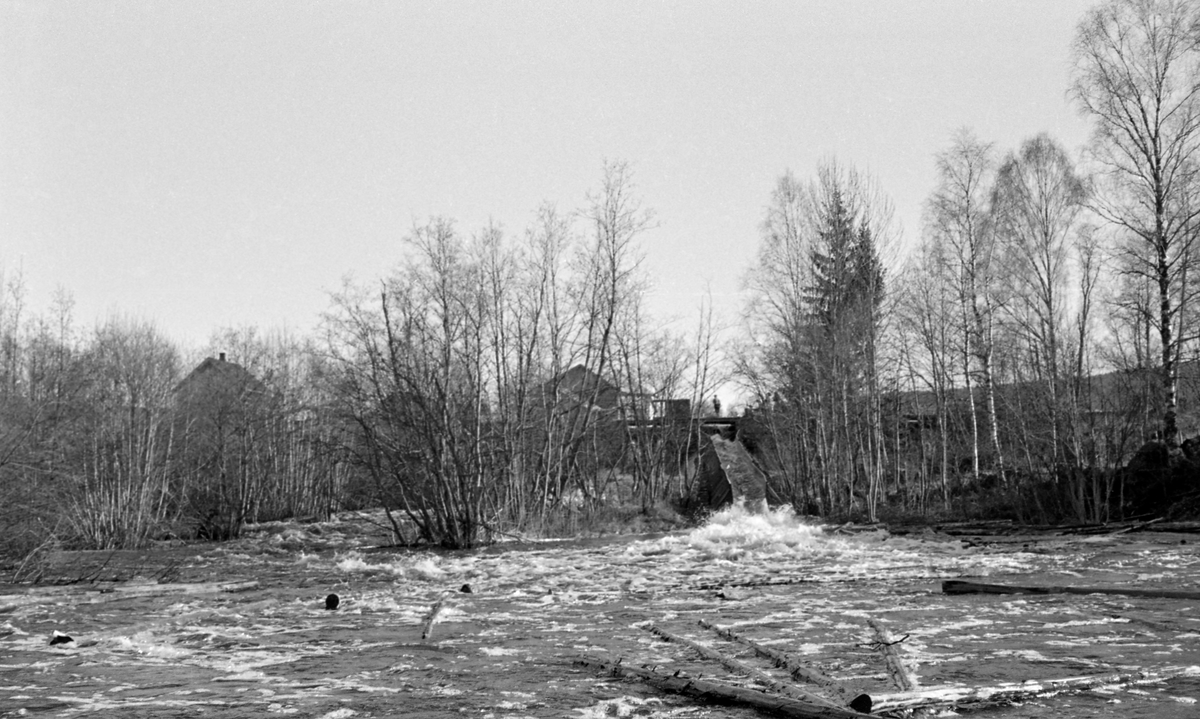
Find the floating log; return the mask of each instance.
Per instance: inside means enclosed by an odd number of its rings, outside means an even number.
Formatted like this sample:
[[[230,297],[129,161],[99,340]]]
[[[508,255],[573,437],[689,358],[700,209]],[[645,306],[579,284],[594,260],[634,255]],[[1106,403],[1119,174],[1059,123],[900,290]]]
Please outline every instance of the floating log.
[[[1011,534],[1022,529],[1021,527],[1014,525],[1011,520],[982,520],[969,522],[955,522],[938,524],[927,527],[933,531],[952,536],[990,536]]]
[[[150,584],[112,587],[101,592],[88,592],[81,595],[76,601],[83,603],[104,603],[142,597],[189,595],[215,593],[235,593],[257,588],[259,583],[253,580],[234,582],[212,583],[166,584]]]
[[[945,580],[942,585],[943,593],[948,594],[1074,594],[1079,595],[1102,594],[1156,598],[1181,599],[1200,599],[1200,591],[1178,590],[1144,589],[1116,587],[1035,586],[1026,586],[980,583],[961,580]]]
[[[73,584],[101,581],[123,581],[139,575],[161,580],[168,578],[178,571],[180,565],[178,555],[150,550],[53,550],[35,553],[30,557],[41,564],[38,571],[44,579],[66,580]]]
[[[433,627],[436,622],[439,615],[444,607],[445,597],[440,597],[432,606],[430,612],[424,623],[421,639],[424,641],[429,639],[432,634]]]
[[[1200,618],[1177,615],[1172,617],[1165,617],[1154,614],[1149,614],[1141,612],[1130,611],[1110,603],[1105,603],[1103,613],[1114,618],[1125,619],[1131,623],[1143,625],[1158,630],[1172,632],[1183,632],[1194,631],[1198,627],[1186,625],[1186,622],[1198,622]]]
[[[1154,532],[1175,533],[1200,533],[1200,522],[1161,522],[1152,526],[1146,527],[1144,531]]]
[[[802,719],[862,719],[863,714],[833,706],[818,705],[783,696],[776,696],[759,691],[715,682],[662,673],[646,667],[636,667],[604,661],[591,657],[581,657],[574,660],[576,664],[618,676],[635,677],[660,690],[693,697],[708,703],[729,704],[745,706],[787,717]]]
[[[842,534],[863,533],[872,532],[880,530],[889,531],[889,528],[884,524],[880,522],[872,523],[861,523],[847,522],[836,527],[831,527],[825,526],[821,529],[827,533]]]
[[[818,581],[810,577],[804,578],[763,580],[748,580],[713,582],[700,583],[679,588],[697,591],[722,590],[728,587],[743,588],[780,586],[790,586],[800,584],[812,584]]]
[[[904,661],[899,645],[903,639],[896,639],[887,628],[874,618],[868,618],[868,624],[873,630],[877,650],[883,654],[889,674],[895,686],[903,691],[913,691],[919,688],[919,683],[915,675]]]
[[[842,704],[858,711],[871,712],[872,700],[870,695],[857,691],[838,680],[801,662],[792,655],[758,643],[731,630],[717,626],[701,618],[698,623],[725,639],[742,644],[750,648],[759,656],[772,660],[777,667],[787,670],[794,679],[805,681],[815,684],[834,694]]]
[[[244,591],[259,587],[259,582],[252,580],[246,581],[203,583],[145,584],[119,585],[112,587],[109,591],[114,594],[125,596],[150,596],[184,594],[193,594],[227,592],[231,593]]]
[[[1148,529],[1153,525],[1161,522],[1165,519],[1162,517],[1158,517],[1158,518],[1121,528],[1113,532],[1113,534],[1120,534],[1137,531],[1144,531]]]
[[[763,671],[713,649],[704,646],[691,640],[651,625],[648,630],[665,640],[689,647],[704,657],[718,662],[729,670],[742,675],[751,677],[778,693],[790,696],[806,702],[827,707],[841,709],[839,705],[826,698],[780,682],[770,675]]]
[[[1153,671],[1142,671],[1126,673],[1117,673],[1003,683],[993,686],[963,687],[933,687],[912,691],[875,695],[874,711],[908,710],[950,705],[963,705],[979,703],[1006,703],[1064,691],[1084,691],[1095,688],[1114,685],[1123,686],[1157,683],[1177,676],[1200,676],[1200,668],[1194,667],[1169,667]]]
[[[55,604],[85,604],[104,603],[146,596],[189,595],[211,593],[232,593],[257,588],[260,584],[252,579],[248,581],[165,584],[140,584],[111,586],[100,589],[77,590],[54,587],[46,589],[35,588],[23,594],[5,595],[0,596],[0,614],[15,610],[19,605],[48,603]]]

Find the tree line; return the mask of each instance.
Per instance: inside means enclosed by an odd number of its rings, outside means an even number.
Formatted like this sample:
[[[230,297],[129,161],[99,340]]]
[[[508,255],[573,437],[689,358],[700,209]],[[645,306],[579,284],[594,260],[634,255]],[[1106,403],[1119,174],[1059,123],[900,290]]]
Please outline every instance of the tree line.
[[[763,411],[764,434],[783,496],[823,514],[858,513],[874,518],[882,501],[890,510],[1001,514],[1032,521],[1098,521],[1168,508],[1175,499],[1198,509],[1197,450],[1182,434],[1197,431],[1194,414],[1180,412],[1181,388],[1195,402],[1187,368],[1195,367],[1197,278],[1194,270],[1200,203],[1197,164],[1200,141],[1200,7],[1176,0],[1114,0],[1089,11],[1076,30],[1071,96],[1093,125],[1093,135],[1080,164],[1052,137],[1039,133],[1006,152],[962,129],[936,158],[937,184],[927,199],[919,239],[901,262],[888,262],[895,245],[890,203],[868,178],[829,162],[806,184],[786,174],[778,183],[767,212],[757,263],[749,278],[754,310],[747,317],[753,333],[738,362]]]
[[[30,314],[20,274],[8,277],[0,297],[0,516],[4,556],[21,558],[60,546],[130,548],[163,537],[235,538],[246,523],[327,514],[344,507],[383,506],[396,540],[468,547],[513,532],[567,533],[586,524],[687,510],[701,470],[706,437],[691,418],[718,413],[715,388],[737,381],[751,399],[739,432],[769,475],[771,501],[827,517],[1010,516],[1027,521],[1101,521],[1146,511],[1173,491],[1168,479],[1124,471],[1132,457],[1175,469],[1195,427],[1188,406],[1196,333],[1194,253],[1200,209],[1197,145],[1200,140],[1200,10],[1177,0],[1114,0],[1089,11],[1076,30],[1072,95],[1095,129],[1082,159],[1042,133],[1005,152],[964,129],[935,158],[937,174],[916,239],[903,242],[885,191],[866,174],[831,159],[806,180],[784,173],[769,196],[738,335],[724,330],[710,301],[687,337],[663,330],[645,308],[650,286],[639,241],[655,219],[639,198],[628,164],[610,162],[581,208],[566,212],[548,203],[521,234],[493,225],[467,233],[450,218],[432,218],[406,234],[401,264],[377,281],[347,284],[335,294],[317,332],[305,338],[244,328],[219,331],[199,354],[188,357],[150,322],[118,316],[87,330],[74,325],[70,296],[60,292],[45,315]]]
[[[582,208],[567,213],[545,204],[525,233],[513,237],[494,224],[468,235],[449,218],[433,218],[408,232],[400,265],[378,281],[347,285],[334,294],[317,333],[304,338],[246,328],[222,330],[189,361],[152,323],[116,317],[89,331],[74,326],[70,297],[62,292],[47,317],[26,317],[22,278],[9,277],[0,305],[0,458],[5,554],[16,557],[40,547],[132,548],[162,537],[236,538],[246,524],[290,517],[323,517],[343,507],[383,506],[396,541],[467,547],[516,531],[565,533],[612,511],[625,517],[672,512],[696,476],[680,469],[689,411],[669,428],[662,420],[664,396],[698,407],[718,381],[711,350],[715,328],[711,316],[691,339],[655,327],[643,305],[649,285],[638,240],[654,218],[637,197],[628,165],[610,162]]]

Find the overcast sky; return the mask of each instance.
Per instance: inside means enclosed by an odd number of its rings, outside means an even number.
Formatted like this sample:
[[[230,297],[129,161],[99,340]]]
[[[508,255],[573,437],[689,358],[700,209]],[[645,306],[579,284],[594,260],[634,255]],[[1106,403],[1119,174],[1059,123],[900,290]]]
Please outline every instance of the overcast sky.
[[[630,162],[641,198],[658,220],[643,239],[656,289],[651,306],[660,316],[691,316],[706,285],[732,310],[742,276],[755,255],[761,218],[775,180],[786,170],[808,178],[822,159],[833,158],[871,173],[891,197],[909,242],[918,234],[921,206],[934,185],[934,157],[964,125],[1005,150],[1044,130],[1075,151],[1086,141],[1087,127],[1066,96],[1073,29],[1092,1],[990,0],[673,3],[629,2],[64,2],[0,0],[0,269],[23,272],[32,308],[44,310],[57,286],[74,294],[77,320],[87,326],[113,312],[154,319],[169,336],[194,346],[219,325],[310,328],[345,275],[372,280],[396,264],[412,224],[443,214],[472,234],[492,217],[510,233],[522,233],[543,201],[574,209],[599,182],[605,159]]]

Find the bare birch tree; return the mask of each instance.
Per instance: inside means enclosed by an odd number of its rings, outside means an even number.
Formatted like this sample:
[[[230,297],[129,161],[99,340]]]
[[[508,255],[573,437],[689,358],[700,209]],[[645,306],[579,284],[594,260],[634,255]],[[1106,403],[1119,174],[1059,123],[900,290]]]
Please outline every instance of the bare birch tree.
[[[653,213],[644,207],[636,192],[632,171],[627,162],[605,163],[600,188],[589,195],[586,206],[580,213],[588,230],[575,258],[574,312],[580,323],[576,346],[582,367],[600,380],[584,384],[577,400],[595,408],[606,387],[623,388],[627,398],[644,391],[630,384],[639,374],[621,351],[622,343],[628,348],[634,333],[641,331],[642,303],[647,290],[647,282],[642,269],[643,253],[640,244],[641,235],[653,223]],[[604,416],[579,415],[583,421],[580,436],[591,441],[590,449],[584,441],[575,441],[570,463],[576,466],[580,458],[607,459],[605,471],[593,461],[586,471],[576,471],[577,485],[588,501],[597,502],[613,477],[614,464],[604,456],[620,445],[623,450],[625,429],[618,412],[600,426],[594,420]]]
[[[74,473],[68,512],[74,533],[85,546],[98,549],[137,548],[150,540],[172,513],[172,454],[171,391],[179,377],[178,352],[155,327],[141,320],[111,319],[99,328],[79,367],[88,377],[86,413],[82,423],[85,446],[75,448],[77,460],[67,471]]]
[[[909,372],[915,381],[913,390],[923,389],[931,394],[933,408],[932,419],[916,391],[910,413],[911,431],[918,443],[921,473],[935,467],[943,507],[949,507],[950,493],[952,418],[952,400],[962,336],[960,305],[956,294],[954,277],[950,276],[952,266],[945,254],[948,248],[927,234],[917,247],[899,281],[899,331],[911,339],[906,361]],[[933,456],[926,456],[924,436],[928,429],[936,430],[937,443]]]
[[[1200,6],[1190,0],[1111,0],[1089,11],[1078,27],[1073,48],[1075,64],[1072,92],[1083,112],[1093,120],[1092,152],[1102,171],[1095,207],[1098,213],[1134,241],[1132,270],[1149,277],[1157,292],[1153,322],[1157,335],[1162,385],[1162,438],[1170,448],[1180,443],[1177,420],[1178,366],[1182,345],[1190,338],[1181,335],[1179,323],[1193,294],[1186,277],[1194,258],[1200,201]]]
[[[1064,447],[1060,437],[1063,430],[1064,346],[1068,341],[1068,311],[1079,306],[1070,295],[1077,289],[1071,281],[1077,222],[1086,197],[1085,188],[1066,152],[1045,133],[1025,141],[1017,152],[1008,153],[998,172],[992,199],[1001,258],[1013,286],[1011,301],[1006,309],[1031,357],[1038,382],[1044,385],[1049,429],[1049,465],[1058,466]]]
[[[990,213],[989,196],[995,167],[992,146],[979,140],[967,129],[955,135],[951,148],[937,156],[939,183],[928,203],[926,225],[950,251],[948,255],[954,264],[953,273],[962,319],[961,359],[963,376],[966,383],[973,448],[972,471],[979,478],[979,433],[974,385],[980,386],[989,423],[989,435],[996,469],[1003,473],[1004,459],[999,436],[999,424],[996,408],[994,366],[994,336],[997,305],[999,300],[995,278],[996,272],[994,230]]]

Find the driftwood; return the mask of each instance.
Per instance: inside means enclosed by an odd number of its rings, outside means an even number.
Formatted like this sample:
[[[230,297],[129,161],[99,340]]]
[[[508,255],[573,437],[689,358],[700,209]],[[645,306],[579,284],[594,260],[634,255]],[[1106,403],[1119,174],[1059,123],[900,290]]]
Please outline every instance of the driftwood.
[[[819,705],[801,701],[787,697],[771,695],[760,691],[709,681],[662,673],[650,668],[627,666],[619,662],[613,663],[590,657],[582,657],[575,660],[576,664],[618,676],[636,677],[660,690],[694,697],[708,703],[730,704],[746,706],[781,716],[803,719],[862,719],[863,714],[834,706]]]
[[[791,655],[761,644],[725,628],[713,624],[701,618],[698,623],[725,639],[742,644],[750,648],[759,656],[772,660],[777,667],[787,670],[794,679],[805,681],[819,686],[835,695],[842,704],[864,712],[870,712],[872,707],[872,697],[865,693],[857,691],[836,679],[814,668],[805,665]]]
[[[1191,675],[1200,675],[1200,671],[1193,667],[1169,667],[1155,671],[1143,671],[1127,673],[1118,673],[1004,683],[993,686],[967,687],[933,687],[912,691],[875,695],[875,711],[890,711],[900,709],[916,709],[950,705],[1011,702],[1063,691],[1084,691],[1098,687],[1117,685],[1123,686],[1156,683],[1178,676]]]
[[[882,529],[890,532],[890,528],[886,525],[880,522],[863,524],[861,523],[847,522],[836,527],[823,526],[823,532],[835,534],[854,534],[872,532]]]
[[[31,591],[26,593],[0,596],[0,605],[7,607],[10,603],[13,609],[26,604],[35,603],[103,603],[138,597],[172,595],[187,595],[213,593],[235,593],[257,588],[260,584],[252,579],[247,581],[193,583],[117,585],[101,589],[73,590],[57,587],[42,591]]]
[[[39,563],[36,574],[24,572],[24,565],[17,575],[25,573],[43,580],[52,579],[57,584],[84,584],[102,581],[125,581],[137,576],[143,576],[159,582],[168,582],[176,576],[180,568],[179,555],[151,550],[69,550],[54,549],[35,553],[40,556],[27,558],[25,564],[31,561]]]
[[[713,649],[704,646],[691,640],[651,625],[648,630],[665,640],[687,646],[706,658],[716,661],[733,672],[751,677],[776,692],[810,703],[831,708],[842,709],[838,705],[826,698],[780,682],[765,672]]]
[[[440,597],[432,606],[430,612],[424,623],[421,639],[424,641],[429,639],[432,635],[433,627],[436,622],[439,615],[444,607],[445,597]]]
[[[818,581],[811,578],[796,578],[792,579],[752,580],[709,582],[679,587],[681,589],[687,589],[697,591],[722,590],[728,587],[743,588],[778,586],[788,586],[800,584],[812,584]]]
[[[1200,621],[1200,618],[1181,616],[1167,617],[1128,610],[1124,607],[1104,602],[1105,609],[1103,613],[1114,618],[1124,619],[1135,624],[1140,624],[1158,630],[1172,632],[1182,632],[1193,631],[1198,628],[1185,623]]]
[[[247,581],[204,583],[143,584],[123,585],[114,586],[111,590],[113,594],[125,596],[157,596],[162,595],[215,593],[220,592],[239,592],[257,588],[260,584],[252,579]]]
[[[904,691],[914,691],[920,686],[915,674],[905,664],[899,645],[903,639],[898,639],[893,636],[890,631],[874,618],[869,618],[868,623],[874,632],[875,646],[884,656],[889,675],[896,687]]]
[[[1155,527],[1164,523],[1165,517],[1158,517],[1152,519],[1082,525],[1060,528],[1060,533],[1068,535],[1072,534],[1093,535],[1116,535],[1139,531],[1162,531]]]
[[[981,583],[959,580],[945,580],[942,585],[943,593],[948,594],[1072,594],[1080,595],[1101,594],[1157,598],[1182,599],[1200,599],[1200,591],[1178,590],[1144,589],[1116,587],[1033,586],[1006,585]]]
[[[929,525],[925,524],[911,525],[897,527],[887,526],[889,533],[898,535],[913,534],[920,534],[928,532],[938,533],[950,536],[993,536],[1010,534],[1019,529],[1013,525],[1012,520],[978,520],[980,521],[943,523]]]
[[[117,586],[100,593],[91,592],[84,594],[79,601],[83,603],[103,603],[141,597],[185,595],[216,593],[236,593],[258,588],[259,582],[252,580],[245,581],[206,583],[166,584],[128,585]]]
[[[895,524],[886,526],[887,532],[899,536],[922,533],[931,531],[957,537],[988,537],[990,541],[1029,541],[1046,540],[1081,535],[1116,535],[1137,532],[1170,533],[1200,533],[1200,522],[1170,522],[1161,517],[1138,519],[1120,522],[1037,525],[1014,524],[1011,520],[987,520],[930,524]],[[828,530],[837,533],[845,533],[849,531],[868,531],[879,528],[880,525],[844,525]]]
[[[1162,522],[1146,528],[1146,531],[1170,533],[1200,533],[1200,522]]]

